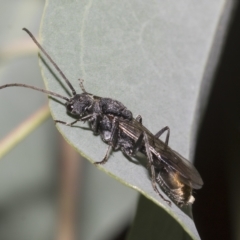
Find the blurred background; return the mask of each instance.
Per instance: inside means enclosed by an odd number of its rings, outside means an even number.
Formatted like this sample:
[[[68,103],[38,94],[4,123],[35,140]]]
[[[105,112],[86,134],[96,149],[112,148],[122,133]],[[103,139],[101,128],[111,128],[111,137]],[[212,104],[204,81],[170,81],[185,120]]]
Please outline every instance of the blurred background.
[[[120,239],[121,235],[132,220],[137,203],[137,192],[123,185],[99,170],[81,157],[72,148],[68,146],[57,131],[48,111],[46,95],[31,90],[18,88],[1,89],[0,100],[0,149],[5,144],[8,134],[12,132],[16,135],[16,128],[21,124],[35,119],[42,115],[46,120],[27,137],[6,154],[1,152],[0,171],[0,239],[8,240],[53,239],[69,240],[74,239],[95,240]],[[39,32],[41,17],[43,13],[45,1],[41,0],[12,0],[8,1],[0,0],[0,85],[17,82],[25,83],[44,88],[43,82],[38,63],[38,49],[27,34],[21,28],[27,27],[37,38]],[[98,156],[101,161],[102,156]]]
[[[225,35],[225,41],[216,71],[214,76],[212,89],[202,123],[199,127],[197,144],[195,154],[195,165],[201,174],[204,181],[204,187],[195,194],[197,200],[193,207],[193,214],[196,226],[202,239],[240,239],[240,179],[240,44],[240,4],[236,1],[235,8],[231,15],[231,21],[228,29]]]

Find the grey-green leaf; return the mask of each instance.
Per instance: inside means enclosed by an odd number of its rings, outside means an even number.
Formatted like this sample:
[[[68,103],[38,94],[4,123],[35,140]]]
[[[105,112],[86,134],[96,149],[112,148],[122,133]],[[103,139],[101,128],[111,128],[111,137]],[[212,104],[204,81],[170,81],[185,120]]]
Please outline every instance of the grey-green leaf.
[[[70,80],[76,90],[80,92],[78,78],[85,79],[84,85],[87,91],[96,95],[113,98],[119,100],[132,111],[134,115],[141,114],[145,126],[154,133],[166,125],[171,127],[171,133],[170,146],[185,156],[189,155],[190,145],[194,147],[195,131],[191,137],[192,130],[196,130],[197,122],[195,117],[196,109],[199,105],[200,89],[206,64],[208,59],[220,16],[226,1],[214,0],[210,2],[206,0],[195,2],[186,0],[174,1],[144,1],[140,0],[128,1],[74,1],[53,0],[47,1],[41,28],[41,36],[43,45],[59,66]],[[112,154],[108,162],[99,168],[123,183],[139,191],[149,199],[160,206],[178,222],[193,239],[199,239],[199,235],[191,218],[174,204],[170,208],[152,189],[149,172],[144,165],[128,161],[120,151]],[[99,161],[104,157],[107,146],[88,129],[58,125],[59,129],[67,141],[72,145],[84,156],[92,162]],[[41,64],[44,78],[48,89],[67,96],[70,91],[50,64],[51,71],[45,65]],[[66,113],[64,106],[55,101],[50,100],[50,105],[53,118],[67,122],[74,121]],[[205,85],[205,97],[208,90],[207,85]],[[217,63],[217,54],[212,64]],[[77,126],[88,127],[82,123]],[[203,80],[209,80],[210,75]]]

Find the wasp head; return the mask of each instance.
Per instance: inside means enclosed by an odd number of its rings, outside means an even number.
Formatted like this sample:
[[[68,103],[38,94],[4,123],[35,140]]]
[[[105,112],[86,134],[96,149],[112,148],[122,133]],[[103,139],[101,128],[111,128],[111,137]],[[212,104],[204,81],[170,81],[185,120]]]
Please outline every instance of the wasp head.
[[[81,93],[83,94],[77,94],[75,95],[66,102],[65,105],[68,113],[75,116],[81,117],[85,116],[90,113],[90,110],[93,104],[94,100],[92,96],[90,94],[86,93]]]

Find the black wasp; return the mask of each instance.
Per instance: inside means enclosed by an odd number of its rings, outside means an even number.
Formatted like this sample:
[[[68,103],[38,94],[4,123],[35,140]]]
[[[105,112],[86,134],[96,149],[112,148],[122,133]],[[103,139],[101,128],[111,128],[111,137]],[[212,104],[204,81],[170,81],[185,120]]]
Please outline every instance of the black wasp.
[[[133,151],[129,154],[134,156],[137,150],[144,153],[147,157],[152,179],[151,179],[154,190],[167,202],[171,203],[163,197],[157,189],[156,182],[160,185],[170,198],[174,200],[179,206],[191,204],[195,201],[192,195],[192,189],[201,189],[203,182],[200,175],[194,166],[187,160],[178,153],[170,148],[168,144],[170,133],[170,129],[166,126],[154,135],[146,128],[142,124],[142,120],[139,115],[137,118],[130,121],[123,119],[120,121],[119,126],[123,133],[131,139],[134,139]],[[165,142],[161,141],[159,138],[166,130],[167,132]]]
[[[141,152],[147,156],[149,166],[151,173],[151,179],[154,190],[167,202],[171,205],[171,202],[163,197],[156,186],[157,181],[166,193],[179,205],[192,204],[194,200],[192,193],[192,189],[198,189],[202,187],[203,183],[201,178],[198,172],[192,164],[168,146],[170,131],[168,127],[161,129],[158,133],[154,135],[142,125],[142,119],[140,115],[133,119],[132,113],[121,102],[108,98],[99,97],[89,93],[84,89],[82,81],[79,83],[83,93],[77,94],[70,82],[52,59],[36,40],[28,29],[22,29],[27,32],[42,52],[47,57],[63,78],[71,90],[73,96],[68,98],[54,92],[38,88],[30,85],[13,83],[0,86],[0,89],[13,86],[29,88],[35,90],[66,100],[65,105],[68,113],[74,116],[76,120],[70,123],[59,120],[55,120],[55,122],[65,124],[71,126],[79,121],[86,121],[90,123],[91,128],[95,134],[100,134],[103,141],[109,145],[106,153],[102,161],[95,164],[102,164],[106,163],[112,150],[116,150],[120,149],[123,153],[130,157],[135,156],[137,152]],[[167,130],[165,143],[158,138]]]

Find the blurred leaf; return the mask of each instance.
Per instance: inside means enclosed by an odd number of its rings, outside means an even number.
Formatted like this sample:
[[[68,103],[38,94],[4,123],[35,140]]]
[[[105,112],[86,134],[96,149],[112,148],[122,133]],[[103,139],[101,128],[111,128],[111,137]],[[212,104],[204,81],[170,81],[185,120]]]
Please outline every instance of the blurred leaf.
[[[154,204],[143,196],[141,196],[138,205],[137,213],[132,227],[130,231],[127,239],[130,240],[146,239],[157,240],[161,239],[168,240],[174,240],[178,239],[187,240],[191,238],[176,220],[161,208]]]
[[[35,129],[46,120],[49,116],[50,115],[48,106],[46,105],[40,109],[38,110],[27,119],[23,122],[10,133],[0,141],[0,158],[1,158],[6,154],[16,145],[20,142],[27,136]]]

